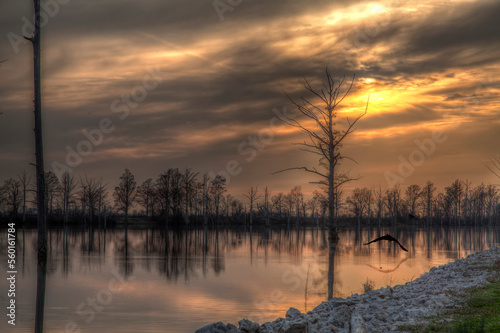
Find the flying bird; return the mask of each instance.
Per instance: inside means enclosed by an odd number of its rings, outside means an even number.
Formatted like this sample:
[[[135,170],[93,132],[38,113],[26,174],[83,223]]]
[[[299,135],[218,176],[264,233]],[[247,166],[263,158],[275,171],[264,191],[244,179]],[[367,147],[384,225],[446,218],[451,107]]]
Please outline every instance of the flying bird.
[[[382,236],[369,242],[363,245],[367,245],[371,243],[376,242],[383,240],[393,241],[397,243],[404,251],[408,252],[408,250],[401,245],[401,243],[396,239],[390,235],[388,234],[384,235],[386,236]]]

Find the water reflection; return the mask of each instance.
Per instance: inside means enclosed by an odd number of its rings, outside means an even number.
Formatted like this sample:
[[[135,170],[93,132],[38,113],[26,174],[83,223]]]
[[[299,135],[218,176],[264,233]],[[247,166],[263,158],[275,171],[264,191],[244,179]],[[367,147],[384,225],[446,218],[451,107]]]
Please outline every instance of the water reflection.
[[[355,227],[341,229],[339,241],[333,241],[329,230],[321,227],[275,228],[240,227],[236,228],[208,227],[177,229],[163,227],[139,230],[135,229],[73,228],[67,227],[50,231],[47,266],[46,327],[48,332],[64,332],[67,322],[75,322],[83,332],[101,332],[107,329],[116,332],[141,331],[156,332],[191,332],[207,323],[220,320],[234,323],[245,317],[262,322],[282,316],[291,305],[305,312],[330,297],[344,297],[362,290],[362,285],[368,278],[378,287],[404,283],[421,275],[433,266],[445,263],[500,243],[500,228],[475,226],[455,228],[429,227],[410,228],[398,227]],[[19,305],[17,332],[32,332],[36,278],[36,230],[27,230],[19,233],[17,253],[20,267],[17,301]],[[115,270],[129,283],[88,324],[77,310],[79,305],[105,288],[114,275]],[[386,233],[393,235],[410,251],[405,253],[394,242],[380,242],[364,246],[368,241]],[[7,247],[5,233],[0,239],[0,262],[5,266]],[[8,331],[7,322],[1,321],[0,331]],[[0,289],[6,290],[6,281],[0,281]]]

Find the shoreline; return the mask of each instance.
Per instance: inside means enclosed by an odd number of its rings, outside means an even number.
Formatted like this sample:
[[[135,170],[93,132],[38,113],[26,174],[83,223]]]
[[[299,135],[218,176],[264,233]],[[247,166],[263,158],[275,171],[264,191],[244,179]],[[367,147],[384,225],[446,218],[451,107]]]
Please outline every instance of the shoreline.
[[[399,326],[424,322],[424,318],[436,314],[440,311],[455,307],[466,289],[483,285],[495,274],[488,269],[500,256],[500,248],[491,248],[484,251],[474,253],[464,258],[431,269],[415,280],[402,285],[377,289],[359,295],[354,294],[346,298],[333,298],[329,301],[325,301],[306,313],[302,313],[293,307],[288,310],[285,318],[278,318],[274,321],[261,324],[244,319],[239,321],[239,326],[218,322],[210,324],[199,329],[194,333],[282,333],[295,333],[334,332],[339,333],[360,332],[404,332],[397,330]]]

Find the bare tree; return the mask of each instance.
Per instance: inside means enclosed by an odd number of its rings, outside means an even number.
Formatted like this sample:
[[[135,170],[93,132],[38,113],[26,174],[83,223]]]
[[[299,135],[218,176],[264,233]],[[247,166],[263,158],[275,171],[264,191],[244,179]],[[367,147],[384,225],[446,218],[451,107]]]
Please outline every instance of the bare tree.
[[[156,183],[157,183],[156,188],[157,186],[158,195],[160,199],[161,205],[163,207],[165,215],[165,223],[168,224],[169,220],[169,214],[171,206],[172,196],[172,180],[176,171],[176,169],[169,168],[169,169],[161,174],[160,175]]]
[[[23,170],[21,174],[18,175],[19,180],[20,182],[22,193],[22,207],[23,205],[22,214],[23,227],[24,229],[24,225],[26,216],[26,210],[27,194],[30,187],[31,181],[31,175],[28,176],[26,170]]]
[[[35,150],[36,160],[37,204],[38,242],[37,289],[35,323],[35,333],[39,333],[43,332],[44,305],[45,295],[46,274],[47,252],[47,229],[45,211],[45,179],[43,148],[42,124],[41,91],[41,51],[40,42],[41,30],[40,21],[41,17],[40,0],[34,0],[34,9],[35,13],[34,28],[34,33],[32,37],[23,37],[31,42],[33,46],[34,64],[34,94]]]
[[[249,208],[250,220],[249,222],[251,226],[253,223],[253,209],[254,205],[258,199],[259,200],[262,197],[257,194],[259,192],[258,191],[257,187],[251,187],[247,194],[245,195],[244,196],[249,199],[249,204],[250,204]]]
[[[62,197],[63,203],[64,223],[67,223],[69,219],[69,206],[75,196],[75,191],[77,184],[74,179],[74,177],[70,175],[68,171],[65,171],[61,177]]]
[[[413,184],[408,186],[405,191],[405,196],[407,207],[408,213],[414,216],[415,216],[417,208],[418,203],[422,195],[422,192],[420,186],[418,185]]]
[[[226,189],[226,179],[219,175],[215,175],[217,176],[210,182],[210,191],[214,199],[215,213],[216,217],[216,221],[218,221],[220,204],[222,196],[227,190]]]
[[[45,190],[46,210],[46,214],[50,217],[53,213],[54,203],[58,200],[61,193],[61,185],[58,178],[53,172],[50,171],[45,174]]]
[[[351,196],[347,197],[346,203],[350,205],[352,211],[357,218],[358,224],[360,223],[365,211],[368,211],[368,207],[371,201],[372,194],[371,193],[371,189],[365,187],[361,189],[357,188],[354,189]]]
[[[295,170],[301,170],[320,177],[320,181],[310,182],[325,186],[328,190],[329,208],[329,225],[334,230],[336,226],[335,192],[341,185],[347,182],[359,178],[352,178],[348,172],[339,172],[339,166],[342,160],[349,158],[341,154],[341,148],[345,138],[355,130],[354,125],[367,113],[368,101],[364,112],[351,121],[348,117],[346,129],[339,129],[336,124],[337,108],[350,91],[354,81],[354,76],[349,87],[342,94],[342,87],[346,77],[336,82],[326,67],[326,80],[323,84],[323,88],[319,91],[312,88],[308,81],[304,79],[305,90],[312,94],[314,99],[318,99],[323,106],[318,107],[316,101],[302,97],[301,102],[296,102],[288,96],[291,101],[305,118],[302,122],[290,117],[284,121],[289,125],[295,127],[306,133],[310,142],[299,143],[305,150],[319,156],[318,168],[314,167],[294,167],[280,171]],[[312,121],[314,126],[307,126],[305,121]],[[338,238],[337,232],[333,230],[332,237]]]
[[[489,224],[492,224],[494,212],[494,205],[496,196],[498,192],[498,191],[495,186],[490,184],[486,188],[486,195],[488,199],[488,207],[487,211],[488,221]]]
[[[431,181],[427,181],[423,189],[422,190],[422,194],[424,207],[426,214],[426,219],[428,223],[430,223],[432,218],[431,214],[432,208],[432,204],[434,201],[434,193],[436,189],[434,185]]]
[[[102,200],[105,195],[105,185],[102,184],[102,179],[89,178],[85,175],[85,179],[80,178],[81,194],[83,197],[83,201],[88,209],[89,221],[91,223],[93,222],[93,218],[97,209],[99,209],[99,218],[100,218],[100,208],[102,205]],[[85,210],[85,207],[82,208]]]
[[[130,207],[132,206],[136,199],[137,193],[137,184],[132,173],[126,168],[125,171],[120,178],[120,182],[119,186],[115,187],[115,191],[113,195],[115,199],[115,202],[119,211],[123,211],[125,215],[125,223],[128,224],[128,215]]]
[[[394,222],[399,218],[401,211],[401,191],[399,185],[393,185],[395,186],[391,189],[387,189],[386,192],[386,199],[385,201],[389,214],[392,218],[393,222]]]
[[[204,225],[207,225],[208,219],[208,203],[209,185],[210,179],[207,172],[203,175],[202,192],[202,208]]]
[[[284,197],[283,193],[279,193],[271,197],[271,203],[274,210],[279,214],[279,218],[281,219],[283,210],[284,208]]]
[[[149,178],[140,185],[137,189],[137,199],[138,203],[144,207],[146,211],[146,216],[149,216],[151,212],[152,214],[152,209],[155,192],[155,186],[154,186],[152,178]]]
[[[184,189],[185,203],[185,214],[187,218],[189,215],[189,210],[188,210],[191,200],[190,200],[194,192],[196,183],[196,178],[199,173],[195,173],[190,169],[192,168],[186,168],[183,175],[182,176],[182,180]]]
[[[11,207],[11,215],[15,217],[18,213],[19,207],[22,201],[21,184],[18,180],[12,178],[8,178],[4,183],[3,189],[7,205]]]
[[[375,204],[377,211],[377,217],[378,223],[381,223],[381,220],[383,216],[384,208],[384,193],[379,184],[379,188],[378,191],[375,192]]]

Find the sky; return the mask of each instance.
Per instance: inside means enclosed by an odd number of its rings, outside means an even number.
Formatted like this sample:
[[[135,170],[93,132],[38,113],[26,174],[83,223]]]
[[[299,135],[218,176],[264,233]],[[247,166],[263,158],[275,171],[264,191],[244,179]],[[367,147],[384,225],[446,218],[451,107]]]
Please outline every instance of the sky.
[[[346,184],[346,192],[355,187],[422,184],[431,179],[440,189],[456,179],[469,179],[474,184],[500,182],[487,168],[491,158],[500,154],[500,80],[500,2],[459,0],[379,1],[217,0],[213,1],[47,0],[42,7],[42,85],[45,169],[59,174],[66,169],[76,176],[102,177],[112,190],[125,168],[130,169],[139,183],[168,169],[189,167],[198,172],[222,173],[228,180],[228,190],[234,194],[245,193],[252,186],[268,186],[273,193],[300,185],[305,193],[311,193],[318,186],[308,183],[319,179],[298,171],[272,174],[285,168],[318,165],[316,156],[300,150],[293,144],[308,139],[303,133],[282,123],[280,119],[285,114],[302,119],[286,95],[294,99],[311,98],[304,89],[304,78],[320,90],[327,66],[337,81],[345,77],[346,88],[355,74],[352,90],[338,108],[338,127],[364,112],[369,95],[368,113],[356,124],[356,131],[345,140],[342,152],[356,162],[346,160],[341,168],[360,180]],[[34,172],[33,95],[32,47],[22,36],[31,34],[32,1],[5,0],[0,3],[0,62],[0,97],[0,181],[14,176],[23,169]]]

